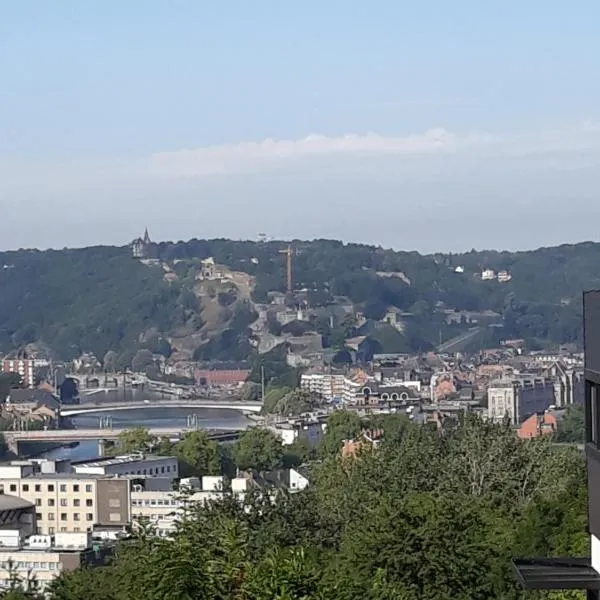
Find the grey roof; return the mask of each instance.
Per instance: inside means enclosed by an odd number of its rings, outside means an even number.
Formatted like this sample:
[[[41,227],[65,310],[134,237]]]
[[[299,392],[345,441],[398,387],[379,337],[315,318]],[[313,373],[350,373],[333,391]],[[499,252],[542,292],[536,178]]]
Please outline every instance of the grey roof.
[[[0,494],[0,511],[17,510],[29,509],[34,506],[34,504],[20,497],[10,495]]]

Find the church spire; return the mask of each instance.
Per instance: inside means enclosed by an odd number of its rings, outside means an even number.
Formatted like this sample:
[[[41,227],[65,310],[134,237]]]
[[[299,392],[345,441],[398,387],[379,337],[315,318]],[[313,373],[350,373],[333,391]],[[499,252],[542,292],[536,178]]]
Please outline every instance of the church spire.
[[[147,227],[146,226],[145,231],[143,241],[146,245],[151,243]]]

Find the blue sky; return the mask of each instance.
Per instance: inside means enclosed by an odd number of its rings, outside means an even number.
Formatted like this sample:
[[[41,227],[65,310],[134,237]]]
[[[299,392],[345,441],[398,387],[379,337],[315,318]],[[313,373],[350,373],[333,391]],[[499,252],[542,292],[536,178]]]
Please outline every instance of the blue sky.
[[[595,230],[584,223],[564,225],[564,203],[593,203],[600,146],[600,88],[598,23],[600,7],[597,2],[393,1],[305,1],[301,3],[267,1],[87,0],[0,0],[0,210],[0,247],[125,242],[147,223],[157,238],[200,236],[254,237],[260,231],[287,237],[327,236],[423,250],[468,248],[472,246],[527,247],[595,237]],[[484,230],[489,211],[506,220],[505,206],[534,215],[542,209],[548,221],[532,238],[530,226],[490,236]],[[74,229],[72,240],[63,240],[46,227],[47,219],[62,214]],[[14,206],[23,202],[35,207],[41,223],[25,228]],[[449,213],[466,229],[460,239],[445,230]],[[373,202],[387,218],[384,225],[373,218]],[[119,224],[109,221],[106,212],[120,210]],[[416,220],[410,231],[400,233],[409,215]],[[287,141],[285,146],[263,146],[268,139]],[[529,149],[526,157],[516,157],[523,144]],[[305,137],[317,135],[308,152]],[[348,133],[358,138],[348,147]]]

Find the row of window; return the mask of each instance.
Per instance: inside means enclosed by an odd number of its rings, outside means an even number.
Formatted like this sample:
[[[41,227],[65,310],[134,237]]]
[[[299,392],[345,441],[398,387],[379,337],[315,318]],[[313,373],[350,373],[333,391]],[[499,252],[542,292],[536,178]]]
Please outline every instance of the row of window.
[[[140,507],[145,506],[181,506],[181,501],[174,499],[170,500],[166,499],[164,500],[160,499],[142,500],[138,500],[132,499],[131,505]]]
[[[60,527],[59,529],[60,533],[74,532],[77,533],[81,532],[81,527],[75,527],[72,529],[65,527]],[[48,535],[53,535],[57,532],[55,527],[48,527]],[[37,527],[36,532],[39,536],[45,534],[42,527]],[[89,527],[83,531],[89,531],[92,529]]]
[[[35,492],[42,492],[42,484],[36,484],[32,485],[28,484],[22,484],[22,492],[29,492],[31,486]],[[59,491],[63,493],[68,492],[68,484],[59,484]],[[72,484],[72,492],[79,493],[82,486],[79,484]],[[92,493],[93,489],[92,484],[85,484],[85,493]],[[46,488],[48,492],[55,492],[55,484],[47,484]],[[17,492],[17,484],[10,484],[9,487],[10,492]],[[0,492],[4,493],[4,485],[0,485]]]
[[[161,474],[170,473],[171,471],[176,472],[176,466],[167,465],[165,468],[165,466],[153,468],[145,469],[140,469],[136,471],[125,472],[124,474],[135,475],[135,474],[140,475],[157,475]]]
[[[30,570],[32,569],[37,570],[59,570],[62,566],[61,564],[54,562],[34,562],[26,561],[16,562],[16,561],[11,564],[13,569],[21,570],[25,569]],[[1,563],[0,564],[0,568],[4,570],[9,570],[11,567],[10,562],[6,561]]]
[[[53,521],[57,519],[54,512],[48,512],[46,520]],[[68,513],[60,513],[59,517],[61,521],[66,521],[70,519]],[[74,521],[81,521],[81,513],[73,513],[71,516]],[[86,521],[93,521],[94,518],[93,513],[86,513]],[[36,520],[43,520],[43,513],[36,513]]]
[[[62,497],[59,501],[59,505],[62,507],[69,507],[68,499]],[[47,505],[51,507],[56,506],[55,499],[51,498],[47,498]],[[73,499],[72,502],[73,507],[81,507],[81,499]],[[89,507],[93,507],[93,499],[85,499],[85,506]],[[35,506],[42,506],[42,499],[39,498],[35,499]]]

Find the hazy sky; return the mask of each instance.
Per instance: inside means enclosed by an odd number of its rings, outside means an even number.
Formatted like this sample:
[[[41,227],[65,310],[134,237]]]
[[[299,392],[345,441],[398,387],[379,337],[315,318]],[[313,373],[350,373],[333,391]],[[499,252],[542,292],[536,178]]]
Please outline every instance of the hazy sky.
[[[600,3],[596,0],[556,1],[404,0],[305,0],[301,2],[230,0],[0,0],[0,249],[128,242],[147,226],[155,240],[207,237],[255,238],[260,232],[275,237],[331,237],[424,251],[469,249],[473,247],[522,248],[599,238],[600,142]]]

